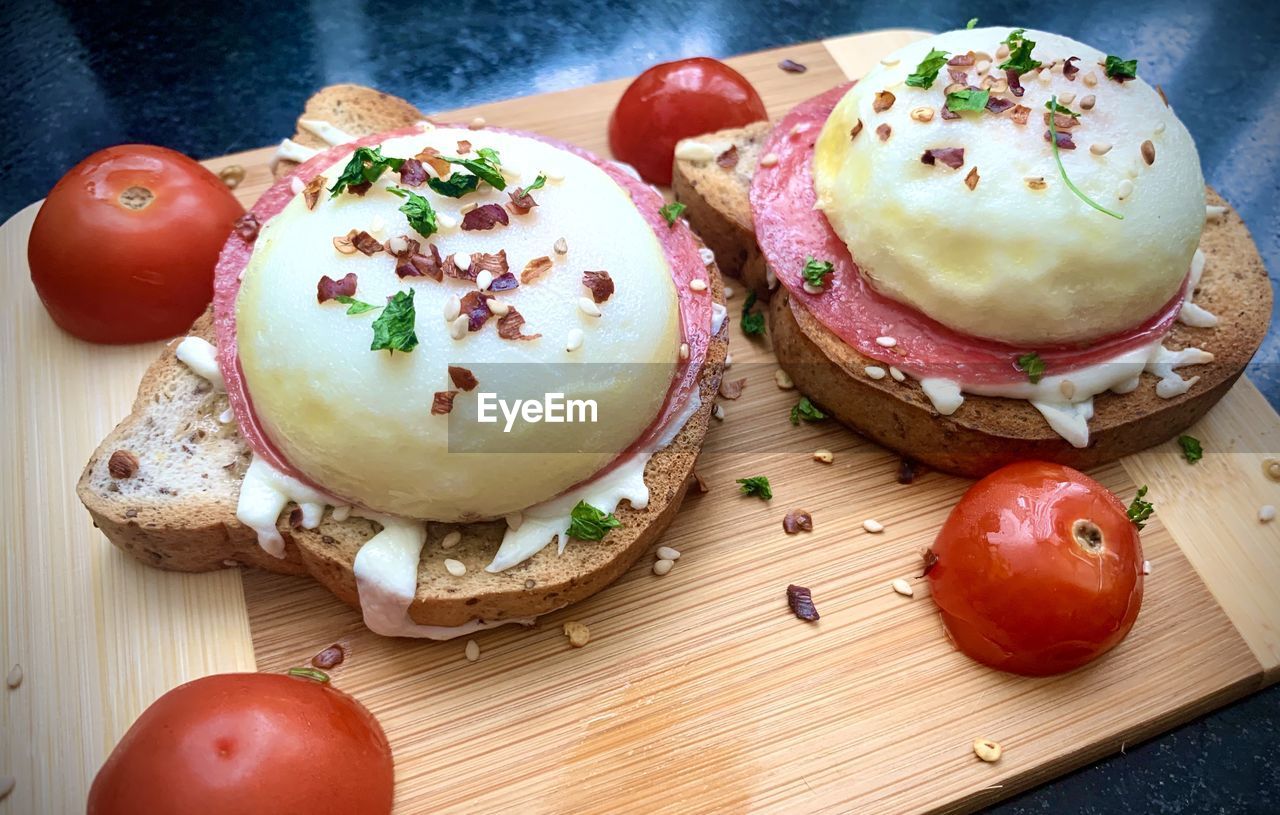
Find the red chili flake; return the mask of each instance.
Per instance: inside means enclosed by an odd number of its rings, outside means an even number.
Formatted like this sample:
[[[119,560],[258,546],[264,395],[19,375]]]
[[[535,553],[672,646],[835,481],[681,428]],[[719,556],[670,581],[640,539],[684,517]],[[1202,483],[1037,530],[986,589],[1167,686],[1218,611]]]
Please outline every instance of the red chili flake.
[[[951,111],[948,104],[944,102],[940,110],[940,115],[943,120],[956,120],[960,118],[959,114]]]
[[[788,58],[782,60],[778,63],[778,67],[785,72],[792,73],[803,73],[807,71],[807,66],[794,60]]]
[[[1020,82],[1020,76],[1017,71],[1010,69],[1006,69],[1006,75],[1010,91],[1017,97],[1022,97],[1025,91]]]
[[[438,176],[443,178],[450,174],[452,169],[450,163],[444,160],[437,149],[430,147],[426,147],[415,157],[433,168]]]
[[[935,568],[939,561],[938,557],[931,548],[924,551],[923,556],[924,565],[922,574],[919,577],[924,578]]]
[[[464,367],[456,366],[449,366],[447,368],[450,379],[455,386],[463,391],[471,391],[477,386],[478,381],[472,371]]]
[[[400,261],[395,270],[399,278],[426,276],[440,282],[443,278],[443,266],[438,248],[433,244],[428,246],[430,255],[415,252]]]
[[[427,174],[424,166],[418,159],[414,158],[404,159],[399,171],[401,183],[413,187],[418,187],[425,183],[427,178]]]
[[[458,392],[453,390],[434,392],[432,405],[430,411],[431,415],[441,415],[450,413],[452,411],[454,399]]]
[[[341,279],[336,281],[326,275],[320,278],[317,285],[317,299],[320,304],[340,296],[354,297],[357,287],[357,277],[355,273],[349,273]]]
[[[721,380],[718,391],[721,397],[727,400],[737,400],[741,395],[746,383],[746,378],[734,380]]]
[[[460,155],[466,155],[472,150],[472,143],[468,140],[459,140],[457,143],[457,150]]]
[[[466,231],[485,230],[492,229],[496,224],[509,225],[509,218],[505,209],[500,205],[491,203],[483,205],[469,212],[464,216],[461,229]]]
[[[858,134],[862,131],[863,127],[863,122],[859,118],[853,126],[850,131],[850,139],[852,140],[856,138]]]
[[[918,464],[913,460],[903,456],[899,461],[899,467],[897,475],[897,482],[905,485],[913,483],[918,474]]]
[[[301,529],[303,525],[303,513],[300,507],[294,507],[290,513],[288,521],[290,527],[295,530]]]
[[[509,307],[507,314],[499,318],[497,326],[498,335],[503,339],[512,340],[533,340],[539,338],[542,334],[532,334],[526,335],[521,333],[521,329],[525,323],[523,316],[513,307]]]
[[[813,602],[810,589],[793,584],[788,586],[786,591],[788,604],[797,618],[807,621],[817,621],[820,617]]]
[[[949,68],[948,73],[950,78],[953,83],[959,83],[968,86],[968,80],[966,71]]]
[[[538,205],[533,196],[522,187],[518,187],[508,193],[510,200],[510,208],[517,214],[527,214],[529,210]]]
[[[738,150],[736,145],[731,145],[729,148],[717,156],[716,161],[719,166],[725,169],[732,169],[737,165],[739,158]]]
[[[472,332],[478,331],[482,328],[489,318],[493,316],[488,304],[488,297],[475,289],[466,293],[461,300],[461,313],[468,316],[468,329]]]
[[[1057,130],[1071,130],[1079,124],[1078,119],[1069,115],[1056,112],[1052,114],[1054,121],[1054,125]],[[1043,122],[1048,125],[1051,113],[1047,111],[1043,115]]]
[[[876,132],[881,141],[887,141],[891,135],[892,129],[887,123],[878,126]]]
[[[922,163],[934,166],[936,162],[940,162],[953,169],[958,169],[964,164],[964,148],[937,148],[925,150],[921,159]]]
[[[247,242],[251,242],[255,241],[262,226],[253,212],[247,212],[234,222],[234,231],[241,239]]]
[[[880,113],[889,110],[897,100],[895,96],[891,91],[883,90],[876,93],[873,103],[873,112]]]
[[[1063,75],[1069,82],[1074,80],[1080,69],[1073,64],[1080,59],[1078,56],[1071,56],[1064,61],[1063,68]]]
[[[361,231],[352,237],[352,243],[356,249],[367,256],[371,256],[384,250],[384,246],[366,231]]]
[[[520,274],[520,283],[527,285],[540,279],[546,275],[551,269],[553,265],[552,261],[547,255],[532,259],[528,262]]]
[[[784,532],[789,535],[796,534],[801,531],[808,532],[812,531],[813,527],[812,517],[806,510],[800,509],[795,509],[790,511],[784,516],[783,523]]]
[[[1059,149],[1073,150],[1077,148],[1069,132],[1056,131],[1056,143]],[[1054,137],[1048,129],[1044,133],[1044,137],[1046,141],[1051,141]]]
[[[1031,111],[1029,107],[1016,104],[1012,110],[1011,117],[1016,124],[1023,125],[1027,123]]]
[[[591,291],[593,300],[597,304],[607,301],[615,290],[615,285],[607,271],[584,271],[582,280],[583,285]]]
[[[1015,106],[1015,103],[1003,97],[989,96],[988,101],[986,105],[986,109],[994,114],[1000,114],[1009,109]]]
[[[971,191],[975,189],[979,182],[980,178],[977,167],[973,167],[964,179],[964,182]]]
[[[345,659],[345,651],[342,646],[338,644],[334,644],[320,652],[312,658],[311,663],[313,666],[322,670],[329,670],[342,664]]]
[[[507,272],[509,268],[505,250],[500,250],[496,253],[483,253],[479,252],[471,254],[470,279],[474,279],[480,271],[487,271],[496,278]]]
[[[361,197],[365,195],[372,186],[371,182],[363,182],[356,184],[348,184],[345,189],[346,191]]]
[[[304,202],[309,210],[313,210],[318,202],[321,193],[324,189],[327,182],[326,176],[316,176],[304,187],[303,192]]]
[[[512,290],[519,287],[519,282],[513,273],[506,271],[496,276],[488,287],[488,291],[497,292]]]
[[[954,56],[946,63],[951,66],[973,66],[976,62],[976,57],[975,52],[970,51],[965,54]]]

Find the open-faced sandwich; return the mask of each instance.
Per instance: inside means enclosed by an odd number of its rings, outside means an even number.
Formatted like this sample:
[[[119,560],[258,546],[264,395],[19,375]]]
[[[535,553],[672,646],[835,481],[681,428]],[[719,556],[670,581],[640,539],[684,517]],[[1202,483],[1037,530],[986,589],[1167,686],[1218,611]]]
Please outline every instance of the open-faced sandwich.
[[[1054,34],[1006,27],[948,32],[901,48],[855,84],[837,87],[792,109],[761,142],[760,125],[696,138],[677,145],[674,187],[693,225],[727,258],[743,259],[736,269],[760,298],[774,291],[769,309],[773,348],[799,389],[845,424],[903,454],[950,472],[975,476],[1017,459],[1045,458],[1077,466],[1093,465],[1165,441],[1198,419],[1230,388],[1260,344],[1269,320],[1273,293],[1247,229],[1204,184],[1195,145],[1162,92],[1138,75],[1137,64]],[[724,248],[733,241],[753,240],[760,250]]]
[[[197,571],[246,564],[287,573],[310,573],[346,602],[360,606],[367,627],[384,635],[445,638],[508,622],[523,622],[585,597],[617,578],[669,525],[686,489],[707,426],[726,351],[721,284],[714,263],[684,222],[662,217],[662,196],[613,163],[536,135],[484,127],[433,125],[406,103],[358,87],[342,86],[321,91],[280,151],[276,182],[241,221],[220,255],[212,308],[148,370],[131,415],[101,444],[82,476],[78,492],[97,524],[116,545],[159,567]]]

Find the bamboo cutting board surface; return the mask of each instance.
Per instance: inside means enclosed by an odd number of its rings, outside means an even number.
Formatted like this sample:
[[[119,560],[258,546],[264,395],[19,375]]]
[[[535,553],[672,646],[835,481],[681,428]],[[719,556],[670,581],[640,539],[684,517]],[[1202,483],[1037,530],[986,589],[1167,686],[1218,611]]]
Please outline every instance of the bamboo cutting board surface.
[[[1259,505],[1280,502],[1280,488],[1261,473],[1264,454],[1280,449],[1280,419],[1251,384],[1242,380],[1193,432],[1210,452],[1193,468],[1168,444],[1094,473],[1121,496],[1149,483],[1158,514],[1142,538],[1152,569],[1142,613],[1129,639],[1099,663],[1064,677],[1031,679],[999,674],[971,663],[948,646],[923,582],[909,600],[889,590],[891,579],[919,574],[920,555],[967,482],[929,473],[907,487],[895,482],[896,458],[832,423],[792,428],[786,415],[797,394],[776,389],[769,344],[744,338],[733,320],[731,377],[747,377],[747,388],[712,429],[699,468],[710,492],[691,496],[662,542],[684,552],[671,574],[655,578],[647,556],[608,590],[527,630],[508,628],[479,633],[480,661],[463,659],[463,642],[386,641],[363,630],[359,615],[307,580],[250,572],[185,575],[152,570],[119,553],[94,529],[73,495],[76,476],[100,439],[125,412],[156,346],[105,349],[70,340],[53,327],[26,281],[25,246],[35,204],[0,230],[6,288],[0,370],[2,515],[0,674],[21,663],[26,678],[18,690],[1,690],[0,774],[18,779],[0,814],[81,811],[89,781],[117,738],[149,702],[183,680],[213,672],[291,667],[336,641],[350,650],[333,681],[368,704],[387,730],[397,759],[397,812],[901,812],[970,810],[1118,749],[1274,680],[1280,661],[1280,530],[1255,521]],[[886,30],[729,59],[760,90],[772,115],[867,68],[920,33]],[[541,131],[605,153],[605,122],[626,80],[470,108],[446,116]],[[208,161],[213,168],[241,164],[247,176],[237,192],[247,204],[270,184],[269,148]],[[783,593],[790,582],[811,586],[823,620],[811,626],[789,615]],[[769,504],[737,496],[734,478],[767,473],[776,493]],[[780,518],[796,506],[814,514],[813,534],[784,536]],[[1006,755],[994,766],[976,761],[969,746],[978,736],[1001,741]],[[588,623],[593,637],[584,649],[569,649],[560,629],[568,619]],[[775,64],[786,56],[809,66],[805,74],[784,74]],[[819,446],[836,452],[829,467],[809,458]],[[887,525],[881,536],[862,531],[867,516]]]

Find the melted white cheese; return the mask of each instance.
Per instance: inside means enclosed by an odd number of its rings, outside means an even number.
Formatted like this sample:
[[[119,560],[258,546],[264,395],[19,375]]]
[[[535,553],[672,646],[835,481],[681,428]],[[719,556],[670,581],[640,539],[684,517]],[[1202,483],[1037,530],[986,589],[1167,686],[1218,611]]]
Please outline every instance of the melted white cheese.
[[[321,521],[326,504],[326,496],[295,479],[279,472],[257,456],[253,456],[242,482],[236,512],[236,518],[253,530],[262,549],[274,557],[283,559],[285,555],[285,543],[277,528],[278,519],[288,503],[295,502],[302,511],[302,527],[309,529],[315,529]]]
[[[300,144],[286,137],[278,145],[269,163],[269,167],[273,174],[279,161],[288,160],[300,163],[304,162],[318,154],[318,150]]]
[[[209,381],[218,392],[225,392],[225,384],[217,363],[215,346],[202,338],[194,336],[189,336],[181,340],[175,350],[175,356],[197,375]]]
[[[1202,249],[1197,248],[1192,260],[1187,288],[1177,321],[1189,326],[1204,328],[1217,326],[1219,321],[1215,314],[1192,302],[1196,288],[1199,284],[1205,267],[1205,256]]]

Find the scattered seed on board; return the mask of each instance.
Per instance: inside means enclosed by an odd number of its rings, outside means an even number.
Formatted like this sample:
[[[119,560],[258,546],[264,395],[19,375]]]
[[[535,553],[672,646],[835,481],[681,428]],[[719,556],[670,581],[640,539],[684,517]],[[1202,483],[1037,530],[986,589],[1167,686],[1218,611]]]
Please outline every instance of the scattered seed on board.
[[[656,551],[657,558],[670,560],[674,561],[679,559],[681,555],[681,552],[669,546],[661,546]]]
[[[463,577],[466,573],[466,566],[462,562],[451,558],[444,560],[444,565],[449,574],[455,577]]]
[[[20,664],[14,664],[7,676],[6,683],[8,688],[12,690],[18,688],[21,684],[24,677],[24,673]]]
[[[724,299],[727,300],[733,299],[735,291],[732,287],[728,286],[724,286],[723,289]]]
[[[1268,458],[1263,460],[1262,467],[1264,475],[1271,480],[1276,481],[1280,481],[1280,459],[1274,458]]]
[[[823,448],[815,450],[812,455],[813,460],[823,463],[828,464],[832,463],[834,459],[834,454],[830,450]]]
[[[1002,747],[995,741],[988,739],[976,739],[973,744],[973,750],[976,756],[984,762],[993,763],[1000,760],[1002,753]]]
[[[569,638],[569,643],[572,647],[579,648],[585,646],[588,642],[590,638],[590,632],[588,627],[583,623],[576,621],[569,621],[564,623],[563,629],[565,636]]]
[[[1151,574],[1152,567],[1151,566],[1151,562],[1148,560],[1144,560],[1142,569],[1142,573],[1145,575]]]
[[[885,528],[883,524],[874,519],[865,519],[862,523],[864,530],[870,533],[877,534],[883,532]]]
[[[717,403],[714,407],[712,413],[713,417],[720,421],[725,421],[725,412],[722,406]]]
[[[655,575],[664,576],[670,572],[674,565],[674,561],[669,559],[658,559],[653,565],[652,570]]]
[[[1206,221],[1221,221],[1225,216],[1227,209],[1225,206],[1210,205],[1206,205]]]
[[[794,388],[794,382],[788,373],[782,369],[777,369],[774,374],[775,382],[778,388],[784,390],[789,390]]]
[[[556,240],[553,247],[555,253],[561,255],[567,254],[568,250],[568,245],[565,238],[561,237]]]
[[[233,164],[223,168],[219,173],[219,177],[229,189],[236,189],[244,179],[246,174],[245,170],[241,165]]]
[[[475,640],[468,640],[465,647],[465,658],[471,662],[477,662],[480,656],[480,648],[478,644]]]
[[[892,581],[891,586],[894,592],[902,596],[911,597],[914,595],[914,590],[910,583],[905,578],[897,578]]]
[[[442,549],[450,549],[460,543],[462,536],[460,531],[455,530],[450,532],[442,539],[441,543]]]
[[[1263,506],[1259,509],[1258,516],[1259,522],[1266,523],[1273,521],[1276,517],[1276,507],[1268,504]]]

